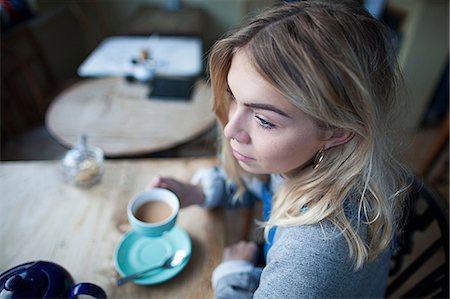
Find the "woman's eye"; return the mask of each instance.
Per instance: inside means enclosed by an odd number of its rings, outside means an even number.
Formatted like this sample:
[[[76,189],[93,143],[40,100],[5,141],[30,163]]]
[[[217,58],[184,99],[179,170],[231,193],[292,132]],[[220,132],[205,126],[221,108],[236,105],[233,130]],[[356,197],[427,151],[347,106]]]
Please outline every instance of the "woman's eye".
[[[257,119],[259,125],[264,129],[271,129],[275,127],[275,125],[271,123],[256,115],[255,114],[255,118]]]

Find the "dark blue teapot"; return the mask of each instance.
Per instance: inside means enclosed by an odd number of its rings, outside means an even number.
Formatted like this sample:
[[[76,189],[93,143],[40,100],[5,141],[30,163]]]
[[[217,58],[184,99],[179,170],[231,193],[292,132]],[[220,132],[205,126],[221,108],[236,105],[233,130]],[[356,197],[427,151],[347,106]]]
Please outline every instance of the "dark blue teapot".
[[[4,299],[9,298],[75,298],[79,295],[89,295],[96,298],[103,299],[107,298],[105,291],[97,285],[90,283],[84,283],[74,284],[74,280],[68,271],[64,268],[56,263],[45,261],[36,261],[19,265],[5,272],[0,275],[0,298]]]

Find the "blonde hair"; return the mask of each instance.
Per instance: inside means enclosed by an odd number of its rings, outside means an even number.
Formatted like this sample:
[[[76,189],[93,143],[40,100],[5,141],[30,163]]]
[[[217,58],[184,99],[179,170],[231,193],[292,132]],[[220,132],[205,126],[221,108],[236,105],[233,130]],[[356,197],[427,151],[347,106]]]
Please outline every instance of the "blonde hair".
[[[355,134],[350,141],[327,150],[319,169],[301,172],[289,178],[286,183],[274,196],[271,215],[265,227],[266,234],[273,226],[289,226],[319,223],[323,220],[330,220],[341,230],[349,245],[349,255],[353,258],[356,268],[373,259],[391,243],[396,227],[396,222],[407,185],[407,172],[394,157],[389,135],[393,119],[391,115],[396,102],[398,85],[400,78],[395,51],[392,47],[388,32],[381,24],[356,3],[302,1],[269,9],[251,20],[241,28],[230,33],[214,45],[209,59],[210,75],[214,96],[213,109],[222,128],[228,121],[228,102],[226,98],[227,76],[234,53],[241,49],[245,50],[257,71],[282,94],[308,115],[323,129],[338,128],[349,130]],[[221,153],[222,162],[229,177],[242,188],[241,177],[247,175],[232,156],[229,143],[223,139]],[[358,228],[351,224],[344,210],[346,201],[354,201],[358,206],[359,223],[368,224],[368,236],[366,241],[358,232]]]

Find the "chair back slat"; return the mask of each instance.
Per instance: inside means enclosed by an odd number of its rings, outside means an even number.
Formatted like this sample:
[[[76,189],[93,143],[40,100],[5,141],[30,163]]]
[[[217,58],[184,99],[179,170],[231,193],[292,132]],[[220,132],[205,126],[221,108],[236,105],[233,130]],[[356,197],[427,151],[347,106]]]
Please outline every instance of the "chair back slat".
[[[449,236],[448,203],[440,194],[429,186],[422,180],[416,177],[413,182],[410,194],[407,201],[404,225],[399,248],[392,257],[393,265],[390,275],[390,282],[386,291],[386,297],[405,298],[424,298],[440,296],[444,295],[443,298],[448,298],[449,290]],[[427,232],[438,227],[438,236],[430,246],[423,241],[417,242],[415,239],[418,232]],[[407,256],[413,256],[414,258],[408,265],[404,265]],[[416,253],[422,250],[421,254]],[[421,275],[418,281],[418,275]]]

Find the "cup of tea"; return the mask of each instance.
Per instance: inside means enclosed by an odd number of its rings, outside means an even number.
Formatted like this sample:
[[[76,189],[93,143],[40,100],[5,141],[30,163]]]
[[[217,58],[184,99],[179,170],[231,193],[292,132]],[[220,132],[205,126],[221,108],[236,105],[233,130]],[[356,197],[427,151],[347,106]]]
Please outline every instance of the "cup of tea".
[[[175,224],[180,207],[179,199],[174,193],[166,189],[160,188],[154,188],[138,194],[130,201],[127,207],[127,213],[128,219],[134,231],[135,231],[146,237],[159,237],[164,233],[172,229]]]

